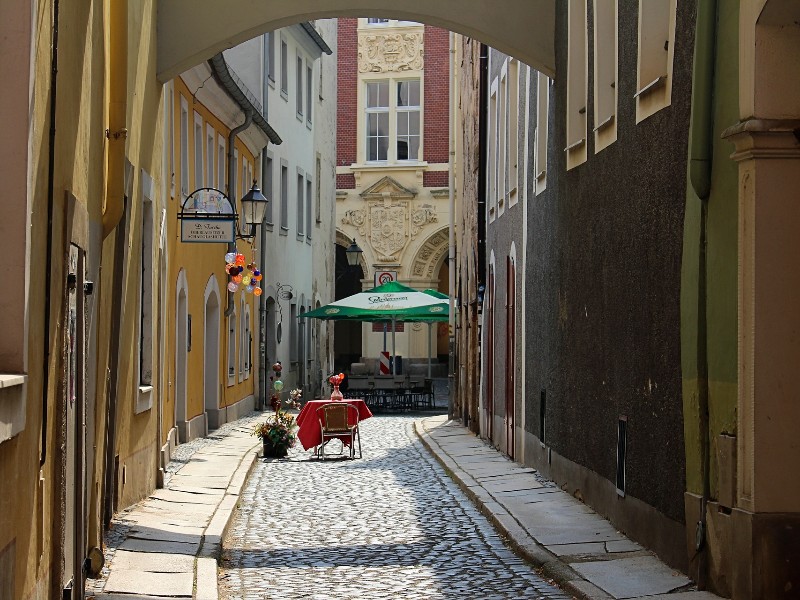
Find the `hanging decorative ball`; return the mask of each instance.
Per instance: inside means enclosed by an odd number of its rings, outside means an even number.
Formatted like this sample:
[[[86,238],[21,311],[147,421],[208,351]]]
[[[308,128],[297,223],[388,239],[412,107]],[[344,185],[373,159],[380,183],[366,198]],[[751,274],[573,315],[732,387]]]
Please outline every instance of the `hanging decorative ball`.
[[[284,385],[283,381],[279,379],[273,382],[273,387],[275,391],[279,392],[283,389]]]
[[[238,268],[233,264],[227,264],[226,267],[226,273],[231,274],[231,275],[235,274],[234,271]]]
[[[253,277],[256,281],[260,282],[263,278],[263,276],[259,273]]]
[[[251,275],[246,275],[242,276],[242,283],[245,285],[250,285],[251,279],[252,278]]]
[[[241,283],[243,278],[239,275],[237,275],[232,278],[232,282],[236,283],[237,284]]]
[[[236,257],[236,253],[230,252],[225,254],[225,262],[228,263],[232,263],[235,261]]]
[[[254,287],[253,291],[253,295],[258,296],[262,295],[263,292],[261,288],[259,287]]]
[[[245,260],[246,260],[243,254],[237,254],[235,258],[235,264],[239,266],[241,266],[245,265]]]
[[[247,285],[246,289],[245,287],[246,292],[251,293],[254,291],[254,287],[251,285]]]
[[[282,364],[278,361],[272,365],[271,369],[277,373],[280,373],[282,370]]]
[[[232,281],[228,283],[227,288],[232,293],[237,291],[239,286],[238,285],[238,284]]]
[[[256,267],[253,271],[253,275],[257,277],[261,275],[261,272]]]

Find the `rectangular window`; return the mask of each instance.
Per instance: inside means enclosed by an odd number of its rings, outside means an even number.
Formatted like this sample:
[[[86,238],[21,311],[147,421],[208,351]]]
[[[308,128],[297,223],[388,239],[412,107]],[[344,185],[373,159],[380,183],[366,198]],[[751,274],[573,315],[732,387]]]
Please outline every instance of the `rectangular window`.
[[[306,179],[306,235],[309,241],[312,236],[312,182],[310,179]]]
[[[296,109],[298,118],[302,119],[304,107],[303,82],[304,75],[303,58],[297,55],[296,78]]]
[[[541,73],[537,73],[537,94],[536,125],[534,147],[535,193],[539,194],[546,189],[548,126],[550,80],[547,76]]]
[[[386,161],[388,157],[389,135],[389,82],[385,81],[367,82],[366,107],[366,136],[367,150],[366,155],[367,161]]]
[[[203,140],[203,124],[202,117],[195,111],[194,116],[194,190],[203,187],[205,179],[204,177]]]
[[[222,135],[218,135],[217,157],[218,183],[217,187],[221,190],[225,190],[226,180],[226,149],[224,137]]]
[[[498,82],[496,78],[491,85],[488,120],[487,124],[488,128],[487,137],[489,141],[488,147],[487,166],[487,195],[488,199],[487,206],[489,220],[490,222],[496,217],[497,209],[497,152],[498,148],[497,121],[497,92]]]
[[[265,43],[267,50],[267,75],[270,83],[274,84],[275,80],[275,39],[273,33],[267,33],[265,36]]]
[[[169,103],[167,112],[169,124],[169,162],[170,184],[170,191],[171,197],[175,197],[175,159],[174,155],[175,151],[175,145],[174,141],[175,135],[175,127],[174,118],[175,114],[174,93],[174,85],[171,81],[168,85],[169,91]]]
[[[312,113],[313,75],[313,70],[311,66],[307,66],[306,71],[306,86],[307,90],[306,103],[306,115],[307,123],[311,125],[312,119]]]
[[[420,115],[421,111],[420,92],[420,80],[411,80],[409,81],[400,81],[396,83],[397,111],[397,160],[418,160],[420,143]]]
[[[265,220],[267,224],[272,225],[274,222],[274,213],[273,208],[275,199],[274,192],[274,184],[273,161],[272,157],[267,156],[265,164],[265,171],[262,184],[264,189],[264,195],[267,197],[268,201],[265,214]]]
[[[299,172],[297,176],[297,186],[296,190],[297,198],[297,231],[298,235],[302,235],[304,231],[304,224],[305,220],[304,215],[304,197],[305,181],[302,172]]]
[[[507,163],[508,179],[508,205],[512,207],[518,200],[519,176],[518,161],[520,136],[519,109],[519,64],[518,60],[510,59],[508,69],[508,124],[508,131],[507,135],[508,145],[508,159]]]
[[[281,169],[281,188],[280,192],[281,196],[281,227],[284,231],[288,231],[288,164],[283,164],[282,160]]]
[[[585,162],[587,157],[586,143],[587,129],[587,101],[588,91],[587,62],[588,58],[586,0],[569,0],[568,9],[568,40],[567,81],[566,146],[567,170],[571,169]]]
[[[188,132],[189,127],[188,116],[188,103],[182,95],[180,99],[181,109],[180,134],[180,158],[181,180],[181,197],[186,198],[189,193],[189,161]]]
[[[281,94],[285,99],[288,98],[288,47],[286,41],[282,39],[281,42]]]
[[[385,24],[389,23],[389,19],[377,18],[367,18],[367,23],[371,25],[378,24]]]
[[[152,381],[153,299],[153,209],[152,200],[145,196],[142,206],[141,258],[140,285],[139,312],[139,372],[140,386],[152,386]]]
[[[617,140],[617,128],[616,123],[617,101],[616,84],[618,65],[617,36],[617,0],[594,0],[594,128],[595,154]]]
[[[207,125],[206,150],[206,160],[207,164],[206,169],[206,187],[215,187],[214,180],[215,170],[215,132],[211,125]]]
[[[321,157],[319,152],[316,157],[315,179],[316,183],[315,203],[316,205],[315,215],[317,224],[321,223]]]
[[[230,175],[230,188],[228,191],[228,195],[233,203],[242,195],[238,193],[239,183],[238,179],[240,179],[238,170],[239,160],[238,150],[234,149],[233,154],[233,171]]]
[[[228,348],[227,358],[228,380],[228,386],[235,384],[236,366],[236,332],[237,318],[235,310],[228,318]]]
[[[637,73],[636,114],[637,123],[648,117],[671,103],[671,92],[675,28],[676,0],[640,0],[639,9],[638,65]]]
[[[497,216],[504,214],[508,187],[508,173],[507,169],[508,153],[508,135],[509,131],[508,114],[508,92],[507,63],[505,63],[502,70],[498,90],[498,107],[497,124],[498,138],[497,142],[498,146],[497,157]]]

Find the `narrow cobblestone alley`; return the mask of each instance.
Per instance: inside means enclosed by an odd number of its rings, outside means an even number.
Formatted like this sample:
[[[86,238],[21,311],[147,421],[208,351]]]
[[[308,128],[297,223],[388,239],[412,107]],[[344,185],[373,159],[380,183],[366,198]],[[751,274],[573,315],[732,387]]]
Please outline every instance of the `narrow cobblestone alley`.
[[[538,576],[534,569],[505,546],[500,536],[422,446],[412,430],[413,416],[379,416],[362,423],[363,460],[321,462],[309,459],[310,454],[296,448],[287,460],[259,460],[242,494],[240,504],[224,546],[220,583],[221,597],[232,599],[296,598],[426,598],[546,598],[561,599],[570,597]]]

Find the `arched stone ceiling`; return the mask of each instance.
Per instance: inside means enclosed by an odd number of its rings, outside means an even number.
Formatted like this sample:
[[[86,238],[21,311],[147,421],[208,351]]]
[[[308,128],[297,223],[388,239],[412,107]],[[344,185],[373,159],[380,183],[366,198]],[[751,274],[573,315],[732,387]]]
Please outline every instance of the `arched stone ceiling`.
[[[402,3],[386,0],[160,0],[158,10],[158,78],[165,82],[222,51],[267,32],[303,21],[325,18],[370,16],[418,21],[451,30],[479,40],[551,76],[555,76],[554,41],[555,0],[502,0],[498,2],[483,0],[406,0]]]

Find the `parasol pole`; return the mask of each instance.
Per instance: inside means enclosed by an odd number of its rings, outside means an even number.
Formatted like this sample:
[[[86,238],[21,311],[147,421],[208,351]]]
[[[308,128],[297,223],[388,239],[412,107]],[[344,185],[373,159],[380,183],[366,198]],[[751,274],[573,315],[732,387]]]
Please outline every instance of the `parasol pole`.
[[[428,378],[431,378],[431,372],[432,343],[431,337],[432,335],[432,322],[428,322]]]
[[[396,317],[392,316],[392,374],[396,375],[397,366],[396,357]]]

